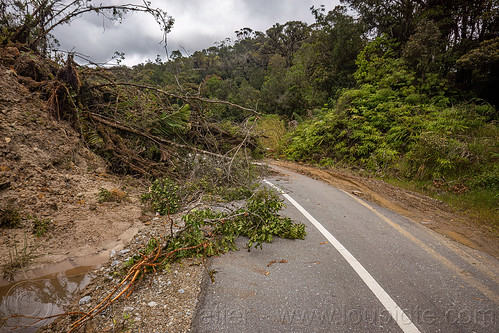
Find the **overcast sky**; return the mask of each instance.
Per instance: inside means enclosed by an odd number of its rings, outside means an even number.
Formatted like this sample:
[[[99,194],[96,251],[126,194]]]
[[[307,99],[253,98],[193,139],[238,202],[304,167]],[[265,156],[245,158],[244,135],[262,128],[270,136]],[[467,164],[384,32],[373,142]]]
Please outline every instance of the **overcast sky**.
[[[309,9],[313,5],[318,8],[322,3],[326,6],[326,10],[332,10],[340,1],[338,0],[182,0],[152,0],[152,6],[162,8],[176,20],[172,30],[168,35],[168,51],[180,50],[185,54],[184,49],[190,54],[197,50],[209,48],[216,42],[235,37],[234,31],[247,27],[264,32],[274,24],[295,20],[313,23],[314,19]],[[162,32],[152,17],[144,13],[131,13],[126,16],[121,24],[107,21],[103,17],[92,14],[87,14],[67,25],[60,27],[53,33],[59,41],[63,50],[73,50],[86,55],[96,62],[103,62],[110,59],[116,51],[125,52],[125,59],[124,64],[131,65],[144,62],[149,59],[154,60],[159,53],[164,61],[166,57],[163,46],[159,44],[162,38]],[[133,2],[140,4],[141,0],[134,1],[104,0],[95,3],[128,3]]]

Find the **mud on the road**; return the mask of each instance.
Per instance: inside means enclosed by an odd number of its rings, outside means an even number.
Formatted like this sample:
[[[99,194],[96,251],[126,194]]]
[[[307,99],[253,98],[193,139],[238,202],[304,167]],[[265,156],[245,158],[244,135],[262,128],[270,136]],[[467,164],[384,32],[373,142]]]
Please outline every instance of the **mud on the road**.
[[[499,259],[499,242],[482,227],[465,216],[460,214],[444,203],[426,196],[397,187],[375,179],[362,177],[338,171],[321,169],[287,161],[277,160],[269,163],[282,167],[287,168],[316,179],[324,181],[332,185],[369,201],[380,205],[421,224],[447,237],[467,246],[487,253]]]

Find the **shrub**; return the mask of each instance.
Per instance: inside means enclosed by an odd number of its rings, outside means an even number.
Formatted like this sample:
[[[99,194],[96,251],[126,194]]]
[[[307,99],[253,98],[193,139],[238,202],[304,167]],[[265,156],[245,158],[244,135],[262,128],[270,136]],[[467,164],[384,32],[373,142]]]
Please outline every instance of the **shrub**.
[[[292,239],[303,239],[306,234],[304,224],[294,224],[289,218],[280,216],[278,212],[284,205],[275,191],[265,188],[260,188],[247,201],[246,205],[233,211],[218,212],[211,209],[199,210],[194,210],[181,218],[185,221],[185,232],[180,233],[168,242],[168,251],[173,251],[180,248],[192,248],[192,250],[183,250],[176,253],[177,259],[199,255],[211,256],[224,253],[230,250],[236,250],[235,239],[239,236],[246,236],[248,240],[247,246],[249,251],[253,246],[262,248],[262,244],[271,242],[274,236]]]
[[[286,133],[286,128],[283,120],[277,115],[266,115],[257,121],[257,130],[260,143],[267,155],[274,155],[279,154],[281,150],[282,140]]]
[[[159,179],[154,181],[148,193],[143,194],[141,198],[143,203],[149,203],[152,209],[162,215],[175,214],[180,208],[179,186],[174,183],[171,179],[167,178],[164,179]]]
[[[32,232],[38,237],[40,237],[47,233],[52,227],[52,220],[48,218],[43,219],[36,217],[34,217],[33,224]]]

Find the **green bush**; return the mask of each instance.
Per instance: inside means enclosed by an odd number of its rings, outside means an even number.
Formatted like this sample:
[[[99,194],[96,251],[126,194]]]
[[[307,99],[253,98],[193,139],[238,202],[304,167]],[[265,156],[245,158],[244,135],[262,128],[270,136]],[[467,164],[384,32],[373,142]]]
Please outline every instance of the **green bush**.
[[[34,217],[33,221],[33,225],[32,232],[38,237],[45,235],[48,231],[52,229],[52,220],[48,218],[44,218],[44,219],[36,217]]]
[[[265,151],[264,153],[267,155],[275,156],[281,153],[282,140],[286,132],[286,128],[283,120],[280,116],[276,115],[263,115],[258,121],[256,125],[256,129],[258,137],[259,142],[262,147]]]
[[[260,188],[247,201],[246,205],[234,211],[228,212],[221,212],[210,209],[200,210],[195,210],[182,217],[185,222],[185,230],[168,243],[168,251],[173,251],[180,248],[194,248],[189,250],[178,251],[176,255],[178,259],[200,255],[212,256],[232,250],[236,250],[235,241],[239,236],[246,236],[248,240],[247,246],[249,251],[253,246],[262,248],[262,244],[271,242],[274,236],[292,239],[303,239],[306,234],[304,224],[294,224],[289,218],[280,216],[278,212],[284,205],[275,191],[265,188]]]
[[[499,128],[493,119],[497,112],[495,108],[479,100],[449,106],[447,82],[436,74],[427,73],[423,79],[414,73],[402,59],[395,59],[394,44],[384,36],[369,44],[359,56],[356,75],[358,88],[344,91],[334,108],[324,110],[318,117],[300,125],[287,136],[286,154],[289,159],[332,165],[336,163],[354,165],[373,172],[401,175],[412,179],[431,180],[444,178],[449,181],[454,180],[464,186],[478,188],[495,184],[499,151]]]
[[[497,193],[499,193],[499,164],[495,164],[492,168],[482,172],[474,178],[471,184],[474,188],[481,188],[493,190],[497,190]]]
[[[408,155],[410,161],[413,166],[413,173],[420,178],[439,178],[455,174],[459,171],[466,169],[470,165],[470,161],[467,148],[465,144],[454,139],[445,137],[432,133],[426,133],[421,135],[417,143]]]
[[[149,203],[152,209],[162,215],[175,214],[180,209],[179,186],[174,183],[174,181],[168,178],[163,179],[159,179],[154,181],[148,193],[143,194],[141,197],[142,203]]]

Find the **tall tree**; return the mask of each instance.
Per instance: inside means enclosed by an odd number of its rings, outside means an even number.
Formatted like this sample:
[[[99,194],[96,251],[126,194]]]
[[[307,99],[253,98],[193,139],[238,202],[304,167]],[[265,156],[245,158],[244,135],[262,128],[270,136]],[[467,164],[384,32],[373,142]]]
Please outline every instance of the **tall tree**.
[[[339,89],[353,86],[355,82],[353,75],[357,68],[355,63],[357,56],[364,46],[363,25],[352,17],[347,14],[347,8],[343,6],[337,6],[326,14],[324,14],[312,7],[311,9],[316,18],[315,28],[312,33],[309,44],[309,50],[303,54],[302,59],[308,63],[310,82],[319,90],[323,91],[329,97],[333,97]]]
[[[495,0],[476,0],[472,1],[464,0],[428,0],[424,2],[424,11],[423,16],[437,23],[440,31],[452,47],[464,42],[475,41],[481,41],[497,37],[499,36],[499,1]]]
[[[292,63],[293,57],[302,44],[309,36],[309,28],[306,23],[298,21],[290,21],[282,25],[277,23],[271,28],[266,31],[268,38],[267,45],[267,52],[281,55],[286,61],[286,67],[290,67]]]
[[[368,31],[372,34],[379,36],[385,34],[402,42],[406,42],[415,30],[414,20],[418,13],[424,5],[425,0],[341,0],[342,3],[346,3],[353,9],[358,12]]]
[[[2,0],[0,7],[0,41],[5,44],[10,41],[24,43],[32,49],[41,51],[45,53],[50,43],[56,41],[51,34],[56,27],[64,24],[68,24],[82,15],[88,13],[92,13],[101,14],[109,20],[121,20],[126,12],[144,12],[152,15],[163,31],[164,35],[164,41],[166,46],[166,35],[170,30],[175,20],[162,9],[151,7],[151,2],[145,1],[138,4],[129,3],[129,4],[106,5],[100,4],[94,5],[91,0],[74,0],[70,1],[60,0]]]

